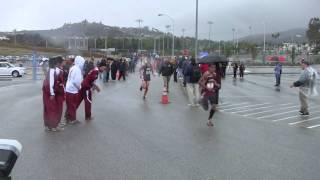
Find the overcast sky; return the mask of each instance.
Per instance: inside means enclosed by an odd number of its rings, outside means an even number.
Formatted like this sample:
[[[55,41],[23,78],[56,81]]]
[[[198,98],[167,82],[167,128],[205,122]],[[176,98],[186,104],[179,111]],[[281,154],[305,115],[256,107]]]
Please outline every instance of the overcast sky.
[[[164,31],[166,26],[172,23],[167,17],[158,17],[158,13],[164,13],[170,15],[175,21],[175,35],[182,35],[182,28],[186,28],[186,35],[190,36],[194,36],[195,32],[195,0],[23,0],[2,0],[0,8],[1,16],[0,25],[0,31],[11,31],[15,29],[21,30],[25,29],[29,30],[58,28],[66,22],[78,22],[84,20],[100,22],[110,26],[133,27],[138,27],[137,19],[143,19],[143,26],[154,27]],[[307,27],[308,22],[311,17],[320,16],[320,0],[199,0],[199,36],[202,38],[207,38],[209,33],[209,27],[207,23],[209,20],[214,22],[213,27],[214,40],[219,40],[232,39],[232,28],[236,28],[241,36],[249,35],[249,26],[252,26],[252,34],[263,33],[263,22],[266,21],[266,32],[275,32],[295,28]]]

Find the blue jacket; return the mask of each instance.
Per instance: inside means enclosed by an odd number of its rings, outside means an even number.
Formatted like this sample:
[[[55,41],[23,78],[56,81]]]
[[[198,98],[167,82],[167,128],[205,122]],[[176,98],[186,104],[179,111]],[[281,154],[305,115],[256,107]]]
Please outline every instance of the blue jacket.
[[[198,83],[199,79],[196,80],[193,76],[194,74],[194,67],[199,66],[198,64],[194,64],[190,63],[186,66],[185,71],[185,72],[184,76],[185,74],[186,83]],[[200,71],[200,66],[199,68],[199,73]]]
[[[275,69],[274,67],[275,74],[279,74],[277,75],[282,74],[282,65],[280,64],[276,64]]]

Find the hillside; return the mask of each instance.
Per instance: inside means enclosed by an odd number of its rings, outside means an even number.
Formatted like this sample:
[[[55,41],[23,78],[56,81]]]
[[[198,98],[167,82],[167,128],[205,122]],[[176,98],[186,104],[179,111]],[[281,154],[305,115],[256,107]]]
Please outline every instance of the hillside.
[[[272,37],[272,33],[270,34],[266,34],[266,42],[269,43],[273,44],[275,43],[292,42],[297,42],[301,43],[309,41],[308,40],[306,36],[306,30],[308,29],[302,28],[295,28],[297,29],[292,29],[284,31],[279,32],[280,35],[279,34],[279,38],[275,39]],[[261,43],[263,40],[263,34],[255,34],[257,35],[247,36],[239,39],[239,41],[244,41],[256,43]],[[278,33],[278,32],[274,32],[274,33]]]
[[[91,23],[86,20],[83,21],[78,23],[67,24],[67,23],[62,26],[62,27],[55,29],[48,30],[28,31],[22,31],[18,33],[37,33],[41,35],[41,36],[48,37],[63,38],[75,36],[84,37],[94,38],[105,37],[113,37],[117,38],[130,37],[136,37],[139,35],[140,29],[138,28],[132,28],[109,26],[105,25],[100,22],[100,23],[93,22]],[[142,28],[141,29],[141,33],[145,36],[156,36],[161,34],[162,33],[151,31],[148,27],[144,27]]]

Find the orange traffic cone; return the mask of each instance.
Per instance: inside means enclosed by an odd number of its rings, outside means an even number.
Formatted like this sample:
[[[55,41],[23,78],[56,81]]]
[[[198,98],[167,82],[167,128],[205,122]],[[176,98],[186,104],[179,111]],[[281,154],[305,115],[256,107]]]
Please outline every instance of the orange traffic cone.
[[[161,103],[164,104],[168,104],[169,103],[169,99],[166,88],[165,88],[162,95]]]

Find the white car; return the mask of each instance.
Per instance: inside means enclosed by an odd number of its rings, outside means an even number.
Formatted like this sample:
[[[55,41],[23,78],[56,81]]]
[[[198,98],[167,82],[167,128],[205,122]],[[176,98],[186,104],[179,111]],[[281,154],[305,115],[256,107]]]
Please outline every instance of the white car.
[[[25,68],[21,67],[17,67],[12,64],[8,62],[0,62],[0,76],[8,76],[19,77],[24,75],[25,73]]]

